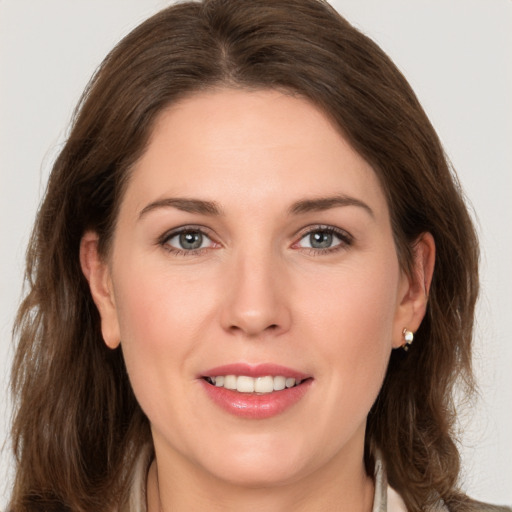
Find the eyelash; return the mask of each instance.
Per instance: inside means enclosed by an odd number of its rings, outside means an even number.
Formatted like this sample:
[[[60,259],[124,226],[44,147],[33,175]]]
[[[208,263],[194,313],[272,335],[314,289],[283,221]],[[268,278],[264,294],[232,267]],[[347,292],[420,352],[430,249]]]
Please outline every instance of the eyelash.
[[[325,233],[337,237],[340,241],[339,243],[331,247],[325,248],[323,249],[311,247],[302,247],[302,250],[313,256],[331,254],[346,249],[352,245],[354,240],[352,236],[346,231],[336,227],[327,225],[318,225],[314,226],[310,226],[300,233],[298,241],[291,246],[296,248],[298,244],[307,237],[315,233]]]
[[[353,237],[346,231],[333,226],[323,225],[311,226],[300,232],[298,240],[291,245],[292,248],[301,249],[310,255],[322,255],[331,254],[349,247],[353,244]],[[177,248],[169,245],[169,241],[173,238],[182,234],[191,233],[193,234],[198,233],[210,240],[211,244],[216,244],[204,227],[189,225],[164,233],[158,240],[158,245],[162,246],[167,252],[177,256],[193,256],[201,254],[212,247],[201,247],[189,250]],[[301,247],[297,245],[307,237],[319,232],[337,237],[341,242],[333,246],[321,249],[312,247]]]
[[[169,245],[169,241],[173,238],[182,234],[191,233],[198,233],[209,240],[214,244],[216,243],[208,233],[208,230],[201,226],[187,225],[189,226],[184,226],[165,233],[158,239],[158,244],[164,248],[165,250],[173,255],[180,256],[194,256],[203,253],[207,248],[202,247],[195,249],[186,250],[177,248]]]

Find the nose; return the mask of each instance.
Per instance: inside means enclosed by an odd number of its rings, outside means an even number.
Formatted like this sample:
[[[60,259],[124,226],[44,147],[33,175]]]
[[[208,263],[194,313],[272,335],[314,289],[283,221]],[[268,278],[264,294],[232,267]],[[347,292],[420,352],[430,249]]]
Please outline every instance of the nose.
[[[241,334],[253,338],[270,334],[279,335],[289,330],[291,324],[290,295],[291,291],[287,285],[286,273],[279,261],[270,255],[259,256],[254,255],[239,255],[230,266],[229,278],[226,283],[224,299],[221,315],[221,321],[224,329],[234,334]]]

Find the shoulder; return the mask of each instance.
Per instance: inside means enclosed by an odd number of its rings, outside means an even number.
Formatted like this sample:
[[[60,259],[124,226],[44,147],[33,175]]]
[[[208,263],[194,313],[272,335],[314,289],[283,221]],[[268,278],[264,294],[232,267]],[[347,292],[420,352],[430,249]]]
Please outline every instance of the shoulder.
[[[511,507],[491,505],[489,504],[479,502],[475,502],[470,506],[472,507],[467,509],[468,512],[512,512],[512,508]]]
[[[468,498],[445,505],[445,510],[449,512],[512,512],[512,508],[507,506],[501,506],[493,505],[477,501],[471,500]]]
[[[374,475],[375,489],[374,502],[372,512],[407,512],[408,510],[406,505],[400,494],[388,484],[387,476],[383,459],[380,453],[377,450],[375,458]],[[497,506],[473,500],[462,493],[457,493],[448,501],[444,501],[439,497],[435,499],[433,504],[425,505],[421,508],[425,512],[512,512],[512,508],[507,506]]]
[[[498,506],[476,501],[463,495],[449,503],[446,503],[441,499],[430,505],[423,508],[424,512],[512,512],[512,508],[507,506]],[[408,510],[400,495],[392,488],[388,485],[387,494],[387,506],[374,508],[372,512],[407,512]]]

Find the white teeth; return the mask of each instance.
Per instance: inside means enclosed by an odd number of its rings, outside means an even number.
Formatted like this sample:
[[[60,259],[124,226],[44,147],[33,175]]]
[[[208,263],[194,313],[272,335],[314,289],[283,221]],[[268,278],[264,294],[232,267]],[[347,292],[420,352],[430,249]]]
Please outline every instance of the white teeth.
[[[237,377],[234,375],[228,375],[224,377],[224,387],[227,389],[236,390],[237,388]]]
[[[294,386],[295,384],[295,379],[293,378],[287,378],[285,382],[285,384],[286,388],[290,388]]]
[[[222,376],[208,377],[207,380],[213,385],[217,387],[223,387],[227,389],[234,390],[243,393],[255,393],[266,394],[275,391],[279,391],[299,385],[301,381],[292,377],[287,378],[283,376],[266,376],[254,378],[247,376],[226,375]]]
[[[255,379],[252,378],[247,376],[239,376],[237,379],[237,383],[236,388],[238,392],[247,393],[253,393],[254,391],[255,383]]]
[[[285,389],[286,385],[286,378],[282,376],[277,376],[273,378],[274,382],[274,390],[276,390],[276,391]]]
[[[274,379],[270,376],[266,376],[264,377],[259,377],[255,379],[254,391],[258,393],[269,393],[274,391]]]

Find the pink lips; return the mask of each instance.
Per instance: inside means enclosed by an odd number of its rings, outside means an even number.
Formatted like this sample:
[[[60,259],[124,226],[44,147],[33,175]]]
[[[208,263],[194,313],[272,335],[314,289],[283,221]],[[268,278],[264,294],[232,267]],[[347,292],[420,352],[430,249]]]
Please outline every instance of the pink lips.
[[[202,374],[200,379],[204,390],[212,401],[231,414],[244,418],[253,419],[267,419],[282,413],[295,404],[303,397],[310,387],[312,380],[308,375],[279,365],[269,364],[250,365],[239,363],[215,367]],[[302,381],[300,385],[266,394],[242,393],[215,386],[207,382],[204,377],[213,377],[223,375],[243,375],[251,377],[270,376],[281,376],[294,378],[298,381]]]

